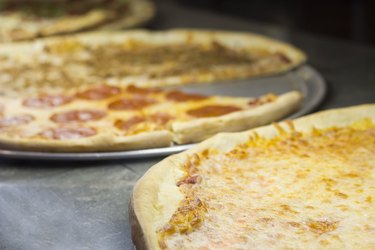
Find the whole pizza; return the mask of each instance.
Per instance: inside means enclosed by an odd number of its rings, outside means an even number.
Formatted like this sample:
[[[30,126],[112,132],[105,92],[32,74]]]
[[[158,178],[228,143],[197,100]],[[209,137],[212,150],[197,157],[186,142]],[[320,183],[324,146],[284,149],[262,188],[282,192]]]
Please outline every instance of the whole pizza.
[[[170,157],[150,168],[135,186],[130,206],[133,241],[138,249],[284,249],[375,249],[375,208],[374,204],[375,184],[375,105],[372,104],[321,112],[295,120],[275,124],[240,133],[231,133],[218,135],[185,152]]]
[[[64,89],[85,85],[96,84],[125,85],[131,84],[144,87],[156,87],[183,84],[255,77],[285,72],[305,62],[305,55],[299,50],[290,45],[261,36],[249,33],[195,30],[175,30],[155,32],[137,30],[125,32],[102,32],[45,39],[41,39],[36,41],[13,44],[3,44],[0,48],[0,91],[10,93],[13,89],[18,96],[21,92],[33,91],[37,89],[47,90]]]
[[[151,1],[145,0],[0,0],[0,21],[1,25],[0,32],[0,43],[4,42],[26,40],[60,34],[64,34],[92,29],[117,29],[133,27],[144,23],[152,17],[154,13],[154,6]]]

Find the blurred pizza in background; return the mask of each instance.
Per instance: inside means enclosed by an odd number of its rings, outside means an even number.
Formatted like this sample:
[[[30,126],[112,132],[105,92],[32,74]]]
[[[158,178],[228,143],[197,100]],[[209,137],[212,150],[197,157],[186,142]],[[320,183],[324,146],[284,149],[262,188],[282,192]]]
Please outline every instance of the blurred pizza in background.
[[[70,0],[54,0],[50,1],[42,0],[2,0],[0,3],[0,42],[7,42],[34,39],[35,38],[75,32],[93,29],[117,29],[128,28],[140,25],[153,17],[155,10],[153,3],[147,0],[82,0],[78,1]]]

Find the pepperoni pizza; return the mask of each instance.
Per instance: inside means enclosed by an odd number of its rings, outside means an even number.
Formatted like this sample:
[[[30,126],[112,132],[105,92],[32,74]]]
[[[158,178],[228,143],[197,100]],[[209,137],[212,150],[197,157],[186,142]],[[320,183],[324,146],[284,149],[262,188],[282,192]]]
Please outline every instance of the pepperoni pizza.
[[[200,141],[218,132],[225,131],[238,131],[265,124],[276,120],[288,114],[297,108],[301,100],[301,94],[297,92],[291,92],[280,95],[270,94],[256,98],[227,97],[223,96],[208,96],[171,89],[143,88],[131,85],[124,87],[105,85],[92,85],[67,90],[60,92],[42,92],[36,95],[14,97],[8,96],[1,97],[0,142],[3,146],[31,150],[66,151],[110,151],[169,146],[174,142],[178,144]]]

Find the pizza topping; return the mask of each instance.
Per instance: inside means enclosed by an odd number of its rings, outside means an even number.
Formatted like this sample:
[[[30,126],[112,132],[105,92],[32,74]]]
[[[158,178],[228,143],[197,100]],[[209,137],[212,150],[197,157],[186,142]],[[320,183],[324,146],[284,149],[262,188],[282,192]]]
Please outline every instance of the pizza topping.
[[[178,102],[192,101],[196,101],[203,100],[209,98],[208,96],[200,95],[202,94],[186,93],[181,91],[175,90],[174,91],[170,91],[166,96],[167,99],[170,100]]]
[[[115,123],[115,125],[118,129],[126,131],[133,127],[134,126],[145,121],[146,121],[146,119],[140,116],[135,116],[125,121],[123,120],[117,120]]]
[[[249,76],[263,75],[270,72],[281,71],[289,59],[282,53],[278,56],[277,52],[250,50],[245,52],[229,48],[218,43],[206,44],[194,44],[152,45],[135,41],[136,46],[128,46],[123,43],[110,42],[100,45],[90,45],[85,42],[73,46],[73,49],[66,45],[66,41],[44,45],[46,57],[42,60],[36,56],[33,64],[21,62],[5,65],[9,59],[0,60],[2,66],[0,70],[4,78],[0,85],[9,88],[15,88],[19,90],[30,85],[41,87],[47,85],[53,87],[70,86],[75,87],[79,86],[84,82],[88,84],[95,84],[99,81],[105,82],[127,78],[163,79],[176,76],[175,82],[209,81],[220,80]],[[61,44],[62,49],[56,49],[70,52],[68,53],[54,53],[54,47],[59,48]],[[130,87],[128,91],[143,91],[139,88]],[[61,60],[65,63],[55,63]],[[154,91],[147,91],[148,95]],[[40,72],[35,74],[32,72]]]
[[[83,138],[92,136],[96,134],[97,132],[94,128],[84,127],[76,127],[72,128],[64,127],[60,127],[56,128],[51,128],[46,130],[39,134],[41,136],[48,139],[63,140],[70,140]]]
[[[161,89],[153,88],[143,88],[132,85],[131,85],[127,87],[126,91],[135,94],[153,94],[162,92],[162,90]]]
[[[43,95],[43,96],[32,98],[25,99],[22,104],[27,107],[36,108],[48,108],[60,106],[68,103],[74,100],[73,99],[73,98],[69,96],[61,95]]]
[[[59,123],[78,122],[85,122],[99,120],[106,116],[106,112],[101,110],[93,110],[88,109],[84,110],[74,110],[56,114],[52,115],[50,119],[55,122]]]
[[[108,98],[116,95],[120,93],[121,92],[121,88],[105,85],[101,85],[103,86],[99,86],[88,89],[82,92],[77,93],[77,97],[84,99],[91,100],[100,100]]]
[[[126,98],[118,100],[113,102],[108,105],[108,108],[114,110],[134,110],[141,109],[156,103],[157,102],[153,99],[143,98],[133,97],[135,98]]]
[[[329,248],[372,249],[373,242],[369,240],[373,234],[371,226],[374,222],[374,211],[371,198],[374,181],[375,125],[370,119],[364,119],[345,127],[335,127],[324,129],[314,129],[310,132],[296,131],[292,123],[288,127],[278,126],[279,135],[271,138],[252,133],[248,141],[234,147],[232,151],[244,151],[246,156],[242,157],[225,150],[210,158],[197,157],[200,153],[187,156],[187,160],[181,166],[182,171],[191,173],[176,183],[185,197],[175,210],[169,221],[158,230],[159,246],[163,249],[230,249],[234,246],[243,249],[255,249],[261,245],[264,249],[285,249],[291,246],[291,242],[297,248]],[[190,207],[186,200],[202,200],[207,209],[203,210],[198,207]],[[201,222],[194,225],[187,222],[195,220]],[[192,165],[196,167],[190,171]]]
[[[155,113],[157,114],[153,114],[142,117],[143,116],[135,116],[127,120],[117,120],[114,125],[119,129],[121,130],[128,131],[137,125],[146,122],[150,123],[149,124],[151,129],[158,129],[163,128],[165,124],[167,124],[172,117],[170,115],[162,113]]]
[[[188,114],[192,116],[200,118],[205,117],[214,117],[223,115],[242,110],[240,107],[225,105],[209,105],[211,106],[206,106],[194,109],[188,110],[187,113]]]
[[[248,56],[216,43],[209,45],[180,44],[155,46],[141,43],[135,43],[135,46],[131,46],[131,49],[124,49],[123,44],[112,44],[110,47],[106,46],[99,46],[92,49],[93,55],[91,62],[93,67],[97,69],[95,74],[102,77],[121,75],[147,75],[151,78],[165,77],[170,76],[176,76],[192,72],[196,73],[202,71],[210,70],[212,66],[218,66],[247,65],[253,62]],[[104,61],[108,67],[102,67]]]
[[[155,123],[159,125],[164,125],[168,123],[173,117],[168,114],[164,113],[157,113],[149,115],[148,119],[154,123]]]
[[[32,115],[24,114],[22,115],[17,115],[9,117],[5,117],[0,119],[0,128],[6,128],[6,127],[22,125],[26,124],[34,120],[34,118]]]
[[[274,94],[269,94],[256,98],[248,102],[248,105],[253,106],[257,106],[269,103],[275,101],[277,98],[278,97]]]
[[[320,234],[322,234],[336,230],[338,223],[337,221],[321,220],[316,220],[314,221],[309,221],[307,224],[310,229],[314,232]]]
[[[207,212],[207,207],[205,203],[201,200],[197,198],[192,194],[189,194],[181,203],[178,209],[172,216],[168,223],[161,229],[159,231],[159,244],[164,250],[166,247],[164,240],[168,236],[176,233],[185,234],[191,233],[194,229],[198,227],[203,223],[204,217],[205,212]]]
[[[192,176],[191,176],[187,178],[177,182],[177,184],[176,184],[178,187],[184,184],[195,184],[200,182],[201,181],[201,177],[198,175],[194,175]]]

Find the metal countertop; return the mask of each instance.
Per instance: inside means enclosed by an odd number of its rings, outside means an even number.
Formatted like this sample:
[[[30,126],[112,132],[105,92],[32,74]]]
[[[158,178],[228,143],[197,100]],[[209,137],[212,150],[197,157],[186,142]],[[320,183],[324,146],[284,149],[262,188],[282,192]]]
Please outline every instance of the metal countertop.
[[[81,163],[67,162],[46,162],[7,160],[0,160],[0,249],[32,250],[37,249],[96,249],[105,250],[132,249],[127,211],[128,199],[135,181],[151,166],[162,159],[160,158],[137,160]],[[359,46],[334,39],[316,36],[296,31],[287,30],[274,26],[246,21],[206,11],[183,8],[175,3],[167,1],[158,1],[159,13],[152,23],[147,26],[152,30],[183,27],[225,29],[256,32],[289,42],[304,50],[309,55],[309,63],[323,75],[328,84],[328,94],[324,102],[319,106],[318,110],[375,102],[375,48]]]

